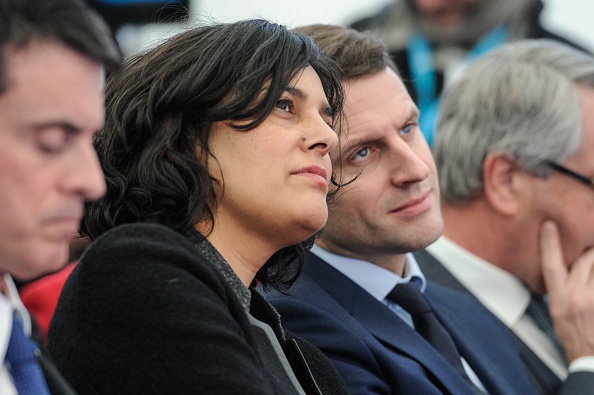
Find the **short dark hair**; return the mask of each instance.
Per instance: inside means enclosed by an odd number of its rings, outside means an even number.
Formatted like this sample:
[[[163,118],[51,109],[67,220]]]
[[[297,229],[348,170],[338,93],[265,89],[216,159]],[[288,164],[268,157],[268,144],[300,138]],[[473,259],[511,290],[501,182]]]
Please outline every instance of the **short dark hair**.
[[[120,52],[108,27],[98,14],[87,6],[82,0],[0,0],[0,94],[7,88],[5,59],[8,51],[20,50],[35,41],[60,43],[84,56],[105,66],[108,71],[116,68],[121,59]]]
[[[152,222],[159,223],[183,234],[191,232],[196,224],[206,220],[213,224],[215,205],[215,181],[208,172],[209,140],[213,123],[224,120],[237,130],[248,131],[262,123],[271,112],[282,93],[305,67],[310,66],[317,72],[330,105],[337,117],[342,111],[343,92],[338,70],[333,61],[321,55],[311,39],[305,35],[290,32],[286,27],[262,20],[248,20],[239,22],[195,27],[125,61],[121,69],[109,78],[106,89],[106,121],[103,129],[97,136],[96,147],[106,179],[108,193],[101,199],[87,205],[81,231],[93,239],[117,225],[135,222]],[[303,263],[305,251],[313,245],[313,237],[302,243],[285,248],[273,255],[255,277],[263,284],[281,288],[293,282]],[[292,264],[296,259],[298,263],[298,271]]]
[[[369,31],[360,32],[353,29],[337,25],[321,24],[312,24],[294,28],[293,32],[301,32],[311,37],[323,53],[337,62],[342,71],[344,79],[350,79],[374,74],[383,70],[388,67],[398,74],[397,67],[390,57],[385,42],[375,34]]]

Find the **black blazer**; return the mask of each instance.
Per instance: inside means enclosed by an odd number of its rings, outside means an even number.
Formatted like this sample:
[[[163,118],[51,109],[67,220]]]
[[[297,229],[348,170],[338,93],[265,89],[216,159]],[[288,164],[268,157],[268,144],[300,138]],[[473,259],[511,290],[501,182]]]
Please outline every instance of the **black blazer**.
[[[239,394],[276,395],[297,394],[296,389],[274,344],[269,339],[275,337],[300,384],[307,394],[346,394],[346,387],[339,374],[323,354],[310,344],[283,331],[277,313],[261,295],[253,291],[248,315],[233,288],[212,262],[213,257],[203,256],[188,238],[165,227],[154,224],[130,224],[114,228],[95,240],[87,250],[65,284],[49,328],[47,348],[59,369],[80,394],[201,394],[232,395]],[[268,327],[254,325],[251,317],[265,323]]]
[[[56,367],[47,353],[44,349],[40,349],[36,354],[37,359],[40,365],[46,380],[49,390],[52,395],[76,395],[76,392],[61,374]]]
[[[594,372],[580,372],[570,374],[567,379],[563,382],[541,361],[523,341],[510,330],[515,340],[520,353],[521,358],[529,373],[532,381],[534,385],[538,390],[540,394],[547,395],[558,394],[569,395],[592,394],[594,391]],[[414,255],[426,278],[431,281],[453,289],[459,291],[472,295],[467,288],[458,281],[435,257],[425,250],[420,250],[414,253]]]

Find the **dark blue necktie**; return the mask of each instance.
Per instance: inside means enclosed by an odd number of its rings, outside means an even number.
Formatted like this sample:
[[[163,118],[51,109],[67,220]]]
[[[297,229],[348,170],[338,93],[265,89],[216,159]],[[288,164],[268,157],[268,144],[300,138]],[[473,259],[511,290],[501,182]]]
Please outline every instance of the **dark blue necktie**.
[[[411,315],[416,331],[426,339],[464,378],[470,381],[467,376],[461,361],[461,356],[451,337],[447,331],[438,320],[431,307],[427,302],[418,285],[413,282],[397,284],[388,295],[388,298],[399,305]]]
[[[31,340],[25,335],[23,326],[16,313],[13,317],[11,336],[6,353],[5,360],[9,362],[9,368],[16,388],[19,395],[51,395],[46,383],[41,369],[35,357],[35,347]]]

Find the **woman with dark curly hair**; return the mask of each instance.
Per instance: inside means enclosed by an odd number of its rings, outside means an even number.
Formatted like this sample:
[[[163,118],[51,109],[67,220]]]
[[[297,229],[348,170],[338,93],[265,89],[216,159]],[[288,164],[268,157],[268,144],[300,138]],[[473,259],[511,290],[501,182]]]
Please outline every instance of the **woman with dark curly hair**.
[[[347,393],[341,378],[319,350],[282,330],[278,314],[253,288],[258,284],[285,290],[299,274],[303,256],[326,221],[328,185],[333,180],[329,152],[339,141],[331,127],[341,115],[343,94],[338,72],[331,60],[324,58],[308,37],[262,19],[194,28],[128,60],[119,72],[111,76],[106,88],[106,122],[95,143],[108,186],[105,197],[87,205],[81,231],[93,241],[66,283],[49,330],[47,347],[66,376],[80,393],[121,394],[333,394]]]

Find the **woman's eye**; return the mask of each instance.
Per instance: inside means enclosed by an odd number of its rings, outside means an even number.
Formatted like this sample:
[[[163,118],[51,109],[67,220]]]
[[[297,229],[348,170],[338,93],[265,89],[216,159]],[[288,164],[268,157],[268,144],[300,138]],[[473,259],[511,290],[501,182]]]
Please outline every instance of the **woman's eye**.
[[[365,159],[370,153],[370,148],[368,147],[366,147],[356,152],[352,159],[355,161],[360,161]]]
[[[291,112],[292,106],[292,102],[286,99],[281,99],[277,101],[276,106],[278,108],[286,112]]]

